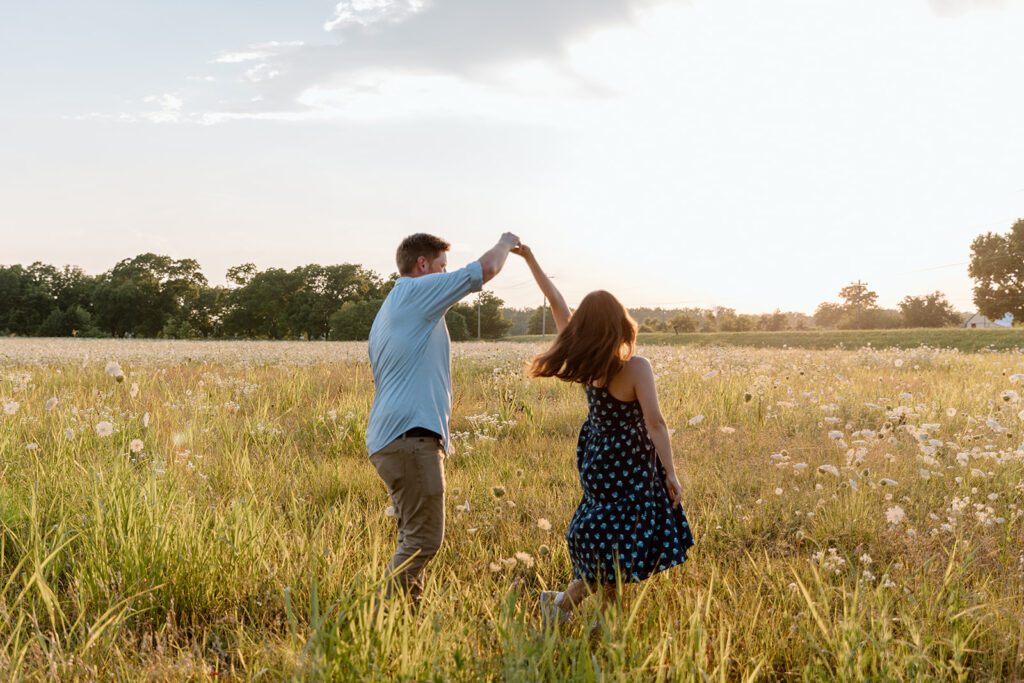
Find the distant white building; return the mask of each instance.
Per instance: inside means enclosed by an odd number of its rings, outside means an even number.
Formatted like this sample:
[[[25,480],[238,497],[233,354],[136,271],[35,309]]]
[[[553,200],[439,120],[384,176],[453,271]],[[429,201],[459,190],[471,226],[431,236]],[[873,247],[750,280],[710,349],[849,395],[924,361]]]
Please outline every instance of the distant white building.
[[[1007,313],[1002,319],[995,321],[991,320],[979,313],[975,313],[966,320],[964,324],[964,328],[1008,328],[1012,327],[1013,321],[1013,317],[1012,313]]]

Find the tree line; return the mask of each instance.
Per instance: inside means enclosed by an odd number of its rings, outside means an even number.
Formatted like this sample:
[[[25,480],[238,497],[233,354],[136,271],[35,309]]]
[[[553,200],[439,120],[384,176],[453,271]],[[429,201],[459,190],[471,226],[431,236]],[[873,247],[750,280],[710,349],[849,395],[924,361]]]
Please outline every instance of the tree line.
[[[311,264],[290,269],[272,268],[260,270],[251,262],[228,269],[226,286],[210,286],[197,261],[147,253],[120,261],[110,270],[94,276],[75,266],[56,267],[46,264],[0,266],[0,335],[42,336],[365,340],[377,311],[399,276],[384,277],[357,264],[320,265]],[[725,307],[676,309],[636,308],[630,310],[644,332],[719,332],[800,330],[814,328],[869,329],[904,327],[938,327],[962,324],[964,314],[956,312],[941,291],[903,298],[896,309],[882,309],[868,284],[857,280],[839,291],[839,301],[822,302],[812,316],[797,312],[742,314]],[[1024,219],[1016,221],[1008,234],[986,233],[973,240],[968,273],[975,280],[974,299],[980,313],[994,320],[1012,312],[1016,321],[1024,320]],[[549,308],[505,308],[503,300],[489,292],[481,292],[473,302],[455,305],[445,317],[453,340],[495,339],[510,335],[550,333],[555,329]]]
[[[278,268],[259,270],[251,262],[233,267],[226,272],[227,286],[210,286],[197,261],[147,253],[120,261],[109,271],[93,276],[74,266],[57,267],[39,262],[28,265],[0,266],[0,333],[5,335],[105,337],[348,340],[365,339],[380,305],[398,278],[396,274],[386,278],[357,264],[320,265],[310,264],[289,270]],[[475,303],[453,306],[446,319],[453,338],[497,338],[505,335],[511,324],[502,317],[503,300],[484,291]]]

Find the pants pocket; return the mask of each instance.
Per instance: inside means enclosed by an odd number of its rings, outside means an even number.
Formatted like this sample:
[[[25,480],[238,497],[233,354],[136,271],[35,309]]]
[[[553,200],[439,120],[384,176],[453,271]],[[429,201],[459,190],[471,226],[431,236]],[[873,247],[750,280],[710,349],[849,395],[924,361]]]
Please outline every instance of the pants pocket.
[[[385,449],[375,454],[370,458],[380,477],[392,495],[397,491],[401,489],[404,477],[404,461],[407,456],[400,451]]]
[[[435,443],[424,444],[424,448],[418,449],[414,456],[420,481],[422,496],[435,496],[443,494],[445,490],[445,479],[442,452]]]

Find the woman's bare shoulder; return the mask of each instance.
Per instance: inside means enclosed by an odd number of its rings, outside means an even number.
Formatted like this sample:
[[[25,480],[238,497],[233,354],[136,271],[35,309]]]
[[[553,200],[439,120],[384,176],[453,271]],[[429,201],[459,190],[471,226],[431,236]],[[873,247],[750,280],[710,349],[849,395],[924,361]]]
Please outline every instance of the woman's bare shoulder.
[[[651,366],[650,361],[645,357],[637,355],[633,355],[624,365],[624,369],[631,373],[645,372],[650,370]]]

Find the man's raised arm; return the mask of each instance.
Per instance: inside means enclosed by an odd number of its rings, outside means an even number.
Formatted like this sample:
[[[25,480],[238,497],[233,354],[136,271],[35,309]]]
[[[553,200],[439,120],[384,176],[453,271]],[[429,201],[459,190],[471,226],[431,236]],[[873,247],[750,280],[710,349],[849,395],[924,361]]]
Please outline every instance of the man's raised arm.
[[[504,265],[511,250],[520,243],[519,237],[511,233],[504,233],[501,237],[496,245],[482,255],[478,260],[481,265],[483,273],[483,280],[485,283],[494,278],[500,271]]]

